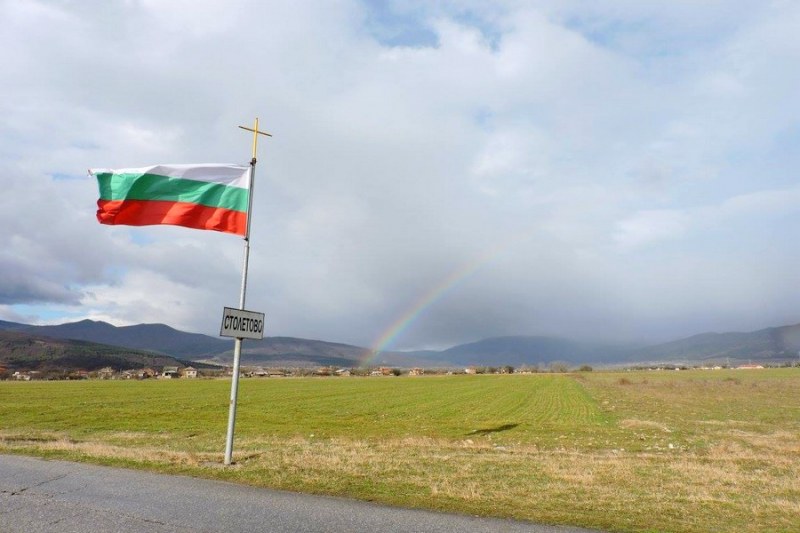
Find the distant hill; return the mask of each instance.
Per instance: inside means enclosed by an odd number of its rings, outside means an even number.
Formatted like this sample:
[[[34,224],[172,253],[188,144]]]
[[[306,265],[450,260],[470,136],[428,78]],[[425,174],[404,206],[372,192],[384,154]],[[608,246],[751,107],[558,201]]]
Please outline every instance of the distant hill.
[[[705,333],[670,342],[642,347],[586,342],[543,336],[512,336],[488,338],[439,351],[385,352],[370,360],[370,364],[403,367],[421,366],[431,368],[475,366],[545,366],[554,362],[563,362],[572,365],[590,364],[595,365],[665,363],[689,364],[797,361],[800,348],[800,324],[762,329],[751,332]],[[84,320],[77,322],[48,326],[35,326],[0,320],[0,332],[26,334],[37,338],[68,339],[119,347],[132,351],[149,352],[151,357],[156,355],[215,364],[232,364],[234,341],[200,334],[183,332],[162,324],[147,324],[119,327],[103,322]],[[354,367],[367,358],[368,349],[346,344],[289,337],[267,337],[260,341],[246,340],[243,346],[242,364],[253,366],[327,366]]]
[[[241,359],[243,364],[265,366],[330,366],[351,367],[358,366],[366,352],[365,348],[345,344],[289,337],[266,337],[261,340],[246,340],[243,345]],[[226,341],[226,351],[206,360],[221,364],[231,364],[233,357],[233,341]]]
[[[39,326],[0,321],[0,330],[13,331],[59,339],[79,340],[151,352],[194,361],[204,361],[214,364],[231,364],[233,357],[233,340],[180,331],[163,324],[144,324],[118,327],[102,321],[82,320],[77,322]],[[241,364],[247,365],[276,366],[356,366],[366,352],[364,348],[338,343],[287,337],[268,337],[261,340],[246,340],[243,345]]]
[[[172,357],[147,352],[77,340],[56,339],[39,335],[33,335],[20,330],[0,330],[0,364],[10,370],[42,370],[59,369],[72,370],[79,369],[91,371],[109,366],[117,370],[148,367],[159,368],[166,366],[188,366],[188,362],[178,360]]]
[[[705,333],[665,343],[640,347],[575,341],[550,337],[515,336],[491,338],[457,346],[443,351],[436,356],[460,365],[500,366],[506,364],[515,366],[530,365],[544,365],[558,360],[574,364],[642,364],[653,363],[676,364],[698,364],[721,363],[740,364],[744,362],[778,363],[788,361],[797,361],[800,348],[800,324],[768,328],[751,332]]]
[[[161,353],[177,357],[193,359],[209,355],[214,355],[231,347],[231,342],[201,334],[183,332],[163,324],[143,324],[118,327],[102,321],[82,320],[83,321],[55,325],[16,327],[16,331],[23,331],[55,338],[81,340]]]
[[[417,350],[419,351],[397,352],[388,351],[379,353],[376,357],[369,359],[371,365],[380,366],[411,368],[415,367],[430,368],[448,368],[462,366],[458,363],[450,360],[440,351],[430,350]]]
[[[607,362],[613,361],[628,353],[628,349],[621,346],[598,343],[581,342],[552,337],[538,336],[504,336],[484,339],[476,342],[456,346],[440,352],[440,357],[461,365],[499,366],[506,365],[518,366],[531,365],[545,365],[557,361],[575,364]]]
[[[695,363],[706,362],[724,363],[728,360],[738,363],[745,361],[762,362],[774,362],[798,360],[798,353],[800,349],[800,324],[787,326],[773,327],[746,333],[737,332],[719,333],[705,333],[678,340],[639,349],[631,353],[630,360],[641,361],[662,361]]]
[[[18,323],[0,320],[0,330],[6,331],[11,330],[11,331],[16,330],[22,329],[30,327],[29,325],[25,324]]]

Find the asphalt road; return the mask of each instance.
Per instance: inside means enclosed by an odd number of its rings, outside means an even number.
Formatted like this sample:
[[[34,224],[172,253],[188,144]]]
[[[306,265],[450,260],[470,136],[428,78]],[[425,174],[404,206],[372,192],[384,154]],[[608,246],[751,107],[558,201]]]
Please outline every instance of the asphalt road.
[[[18,456],[0,455],[0,533],[141,532],[460,532],[589,533],[584,529],[535,525],[525,522],[482,518],[398,508],[345,499],[305,495],[180,476],[173,476],[91,465]]]

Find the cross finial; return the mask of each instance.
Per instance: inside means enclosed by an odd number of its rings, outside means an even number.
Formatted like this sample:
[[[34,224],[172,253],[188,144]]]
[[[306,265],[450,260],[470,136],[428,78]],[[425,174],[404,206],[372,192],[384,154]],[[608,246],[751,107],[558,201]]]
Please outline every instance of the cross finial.
[[[249,131],[253,132],[253,154],[252,156],[254,162],[257,156],[257,143],[258,135],[273,136],[269,133],[258,130],[259,119],[256,116],[254,126],[255,127],[251,128],[243,126],[237,126],[240,128]]]

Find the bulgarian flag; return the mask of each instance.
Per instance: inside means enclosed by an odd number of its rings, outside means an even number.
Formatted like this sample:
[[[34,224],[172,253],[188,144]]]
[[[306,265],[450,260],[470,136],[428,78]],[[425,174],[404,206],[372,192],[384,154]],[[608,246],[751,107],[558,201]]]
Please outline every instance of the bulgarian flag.
[[[251,175],[249,166],[217,164],[185,164],[181,165],[159,165],[141,168],[121,169],[93,169],[89,171],[98,181],[100,197],[98,201],[97,219],[101,224],[138,226],[164,224],[231,233],[243,236],[246,234]]]

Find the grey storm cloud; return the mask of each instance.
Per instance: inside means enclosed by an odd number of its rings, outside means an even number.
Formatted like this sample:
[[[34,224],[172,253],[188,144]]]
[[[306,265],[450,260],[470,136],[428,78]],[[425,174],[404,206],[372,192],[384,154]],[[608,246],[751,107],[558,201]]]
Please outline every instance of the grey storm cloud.
[[[0,263],[0,268],[4,274],[0,282],[0,304],[4,305],[45,303],[76,304],[80,303],[80,294],[54,282],[34,276],[29,272],[20,271],[16,265]]]

